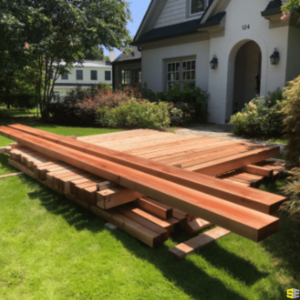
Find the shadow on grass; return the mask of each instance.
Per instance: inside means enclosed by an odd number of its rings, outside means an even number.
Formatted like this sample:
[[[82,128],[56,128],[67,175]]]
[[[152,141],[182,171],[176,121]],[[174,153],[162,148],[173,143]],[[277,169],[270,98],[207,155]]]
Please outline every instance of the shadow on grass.
[[[280,231],[276,235],[272,236],[261,243],[264,248],[274,257],[280,259],[277,266],[278,270],[283,269],[288,269],[291,273],[295,282],[300,282],[300,220],[297,220],[290,217],[287,212],[283,211],[278,214],[280,218]],[[263,190],[273,193],[284,195],[280,188],[285,184],[285,180],[282,179],[268,186],[262,185],[260,188]]]
[[[8,161],[9,156],[5,154],[0,154],[0,175],[8,174],[18,172],[20,171],[16,169],[9,164]]]
[[[111,232],[127,249],[137,257],[150,263],[163,274],[163,276],[172,282],[186,293],[196,299],[215,299],[220,299],[220,294],[222,299],[231,299],[244,300],[246,298],[231,290],[221,280],[211,277],[202,269],[188,259],[177,261],[168,251],[168,247],[163,245],[154,250],[152,249],[120,230]],[[29,193],[30,200],[38,200],[50,213],[63,216],[70,226],[75,227],[78,231],[83,230],[88,230],[95,233],[105,230],[104,224],[107,223],[95,215],[67,199],[61,195],[37,182],[30,177],[25,176],[20,179],[35,191]],[[269,275],[268,273],[263,273],[257,270],[257,268],[248,261],[242,259],[213,243],[212,245],[201,249],[201,257],[216,268],[225,270],[230,275],[237,280],[247,285],[251,285]],[[178,239],[186,240],[191,237],[182,232],[174,238]]]

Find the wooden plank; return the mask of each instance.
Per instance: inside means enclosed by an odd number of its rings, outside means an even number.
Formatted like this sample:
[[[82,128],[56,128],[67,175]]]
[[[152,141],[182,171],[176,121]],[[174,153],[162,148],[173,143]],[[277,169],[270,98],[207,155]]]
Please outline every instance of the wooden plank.
[[[33,135],[42,137],[56,143],[64,145],[71,148],[81,150],[88,154],[138,170],[147,174],[157,176],[163,179],[218,197],[237,204],[269,214],[273,214],[277,212],[279,208],[286,198],[281,196],[257,190],[249,189],[243,185],[238,186],[227,181],[217,179],[204,175],[190,172],[162,164],[153,162],[139,157],[93,145],[78,141],[71,142],[69,140],[57,135],[21,125],[12,125],[12,127],[24,132],[28,132]],[[238,159],[239,169],[248,156],[252,159],[260,155],[260,150],[255,155],[247,153]],[[264,150],[263,156],[268,152],[265,156],[275,155],[280,150],[271,148],[270,150]],[[232,170],[231,163],[226,162],[226,170]]]
[[[224,158],[203,164],[193,166],[185,169],[187,170],[207,175],[214,176],[218,175],[231,170],[238,169],[250,164],[253,164],[271,157],[279,155],[280,151],[280,147],[266,147],[263,149],[253,150],[248,152]]]
[[[218,239],[227,235],[231,232],[221,227],[217,227],[200,235],[190,240],[180,244],[168,250],[178,259],[182,259],[186,257],[186,256],[207,245],[213,242]]]
[[[133,213],[148,220],[153,223],[166,230],[167,230],[169,234],[173,233],[174,231],[173,225],[165,220],[160,219],[138,208],[127,206],[127,210],[128,209]]]
[[[189,234],[193,234],[208,228],[212,226],[212,223],[209,222],[200,218],[198,218],[194,220],[188,223],[187,222],[186,230]]]
[[[143,194],[140,193],[129,189],[119,188],[115,187],[117,188],[108,189],[103,191],[97,192],[96,196],[97,198],[97,206],[103,209],[108,209],[112,208],[128,203],[135,201],[140,197],[143,197]]]
[[[149,246],[153,248],[159,245],[163,242],[161,235],[140,224],[121,214],[112,210],[106,211],[100,208],[95,206],[91,206],[91,211],[102,218],[118,227],[131,235]]]
[[[87,148],[84,153],[34,136],[19,132],[13,129],[4,127],[0,127],[0,133],[24,145],[53,157],[101,177],[115,182],[130,189],[133,189],[150,197],[158,199],[162,202],[171,205],[196,216],[202,218],[255,241],[259,241],[279,231],[279,219],[241,206],[224,200],[163,179],[122,165],[87,154]],[[176,172],[181,172],[181,169],[175,168]],[[79,142],[74,139],[74,143]]]
[[[164,228],[148,220],[148,219],[133,212],[132,211],[130,207],[123,206],[113,209],[116,211],[136,222],[153,231],[161,235],[162,236],[162,240],[164,241],[168,240],[169,236],[169,231]]]
[[[172,210],[174,210],[170,207],[167,207],[155,200],[148,198],[144,197],[146,198],[138,198],[136,202],[137,202],[138,207],[149,213],[153,214],[153,215],[162,219],[167,219],[172,217]]]
[[[249,165],[242,168],[242,171],[257,175],[260,175],[266,177],[272,178],[273,176],[273,171],[266,168],[254,165]]]
[[[18,173],[14,173],[3,175],[0,176],[0,179],[2,179],[10,177],[18,176],[23,174],[23,172],[16,172]]]

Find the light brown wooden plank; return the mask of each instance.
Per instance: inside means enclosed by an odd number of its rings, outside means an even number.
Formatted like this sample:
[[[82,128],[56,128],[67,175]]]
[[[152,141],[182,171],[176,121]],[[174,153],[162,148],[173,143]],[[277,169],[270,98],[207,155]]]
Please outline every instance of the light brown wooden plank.
[[[100,208],[95,206],[91,206],[91,211],[102,218],[118,227],[131,235],[149,246],[153,248],[159,245],[163,242],[160,234],[157,233],[144,226],[119,213],[112,210],[105,211]]]
[[[180,244],[168,250],[178,259],[182,259],[188,255],[205,246],[213,242],[218,239],[227,235],[231,232],[221,227],[217,227],[200,235],[190,240]]]
[[[163,204],[162,206],[158,201],[144,197],[146,198],[138,198],[136,202],[137,202],[138,207],[149,213],[153,214],[153,215],[162,219],[167,219],[172,217],[172,208],[170,207],[166,208]]]

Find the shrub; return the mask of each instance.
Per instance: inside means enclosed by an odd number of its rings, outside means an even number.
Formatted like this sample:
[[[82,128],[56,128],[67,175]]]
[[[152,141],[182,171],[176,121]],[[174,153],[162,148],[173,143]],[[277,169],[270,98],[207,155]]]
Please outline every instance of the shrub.
[[[65,100],[61,103],[51,103],[49,108],[51,117],[51,121],[55,122],[55,123],[67,125],[94,126],[98,123],[96,121],[98,118],[98,110],[103,107],[106,109],[114,108],[124,102],[129,101],[129,97],[125,94],[121,92],[116,92],[114,93],[109,90],[106,92],[100,89],[93,91],[93,95],[90,90],[82,90],[78,89],[71,92],[63,99]]]
[[[294,80],[289,82],[285,90],[285,94],[286,100],[283,101],[284,106],[283,107],[282,112],[285,116],[283,123],[284,122],[285,131],[288,142],[286,149],[287,151],[285,157],[287,161],[289,167],[300,166],[300,120],[300,76]]]
[[[253,99],[249,104],[246,104],[242,111],[237,113],[231,117],[230,123],[234,125],[233,132],[237,135],[241,136],[245,136],[254,138],[275,137],[281,137],[283,129],[283,116],[280,111],[282,107],[282,102],[266,99],[263,97]]]
[[[282,186],[282,190],[288,197],[289,195],[289,201],[285,202],[284,206],[287,211],[292,215],[298,218],[300,218],[300,169],[298,168],[294,168],[290,173],[292,176],[288,179],[287,183],[283,188]]]
[[[182,123],[193,123],[191,122],[203,123],[207,122],[208,116],[208,97],[209,99],[208,93],[197,87],[193,88],[188,86],[182,90],[175,88],[171,89],[167,92],[163,93],[158,93],[157,96],[160,100],[171,103],[174,103],[174,107],[175,107],[183,111]]]
[[[31,109],[37,106],[37,99],[35,93],[29,92],[25,92],[15,93],[16,92],[8,94],[3,94],[0,100],[0,102],[4,102],[7,106],[9,103],[12,107],[16,108],[27,109]]]
[[[118,106],[110,109],[104,106],[98,110],[98,125],[105,126],[115,128],[126,128],[130,129],[137,128],[144,128],[161,129],[170,125],[170,119],[168,109],[168,105],[162,102],[156,103],[152,103],[146,100],[140,100],[133,99],[122,103]]]

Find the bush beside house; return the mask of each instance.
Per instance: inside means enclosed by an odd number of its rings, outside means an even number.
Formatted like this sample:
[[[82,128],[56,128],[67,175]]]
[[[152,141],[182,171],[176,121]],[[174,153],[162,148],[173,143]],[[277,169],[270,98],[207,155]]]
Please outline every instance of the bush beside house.
[[[282,100],[283,98],[283,92],[279,89],[278,89],[272,93],[269,93],[268,97],[259,97],[254,99],[248,104],[246,104],[242,111],[237,113],[231,117],[230,123],[234,125],[233,131],[236,135],[254,138],[262,138],[281,137],[283,133],[283,115],[281,111],[283,104]]]

